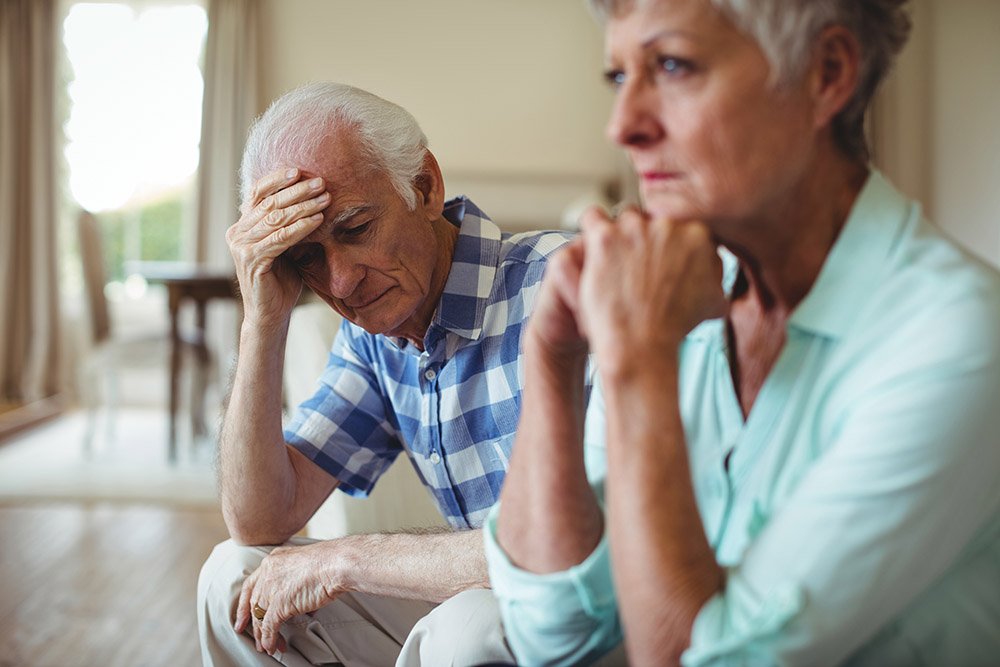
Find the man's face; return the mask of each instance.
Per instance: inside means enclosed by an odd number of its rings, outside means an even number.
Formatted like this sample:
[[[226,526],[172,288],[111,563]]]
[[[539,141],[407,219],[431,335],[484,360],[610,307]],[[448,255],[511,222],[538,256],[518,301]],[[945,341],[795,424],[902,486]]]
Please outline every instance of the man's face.
[[[332,202],[324,211],[324,222],[308,237],[285,253],[284,257],[294,265],[304,282],[341,315],[371,333],[401,336],[412,330],[413,319],[423,317],[431,290],[439,249],[432,223],[439,217],[418,195],[416,208],[410,211],[382,172],[361,167],[369,161],[362,157],[352,133],[341,129],[325,140],[314,154],[297,165],[305,175],[323,177]]]

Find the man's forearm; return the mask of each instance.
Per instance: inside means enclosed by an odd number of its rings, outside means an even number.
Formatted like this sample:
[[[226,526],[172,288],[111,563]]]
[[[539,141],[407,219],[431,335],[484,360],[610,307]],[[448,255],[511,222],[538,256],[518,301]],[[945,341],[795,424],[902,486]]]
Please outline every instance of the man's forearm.
[[[475,588],[488,588],[489,584],[481,530],[454,532],[443,529],[439,531],[389,534],[355,535],[329,541],[336,565],[336,577],[341,578],[335,584],[338,588],[380,596],[441,602],[464,590]]]
[[[241,333],[240,352],[228,407],[223,422],[220,438],[219,466],[220,498],[227,525],[234,539],[247,543],[281,543],[299,528],[286,525],[295,500],[295,478],[281,429],[281,376],[284,357],[284,331],[264,335],[245,324]]]
[[[520,420],[510,467],[503,488],[497,530],[497,541],[514,564],[523,569],[538,573],[559,571],[582,562],[600,541],[603,530],[603,517],[586,476],[582,450],[584,411],[585,354],[561,359],[548,355],[542,346],[527,337],[525,344],[525,386]]]

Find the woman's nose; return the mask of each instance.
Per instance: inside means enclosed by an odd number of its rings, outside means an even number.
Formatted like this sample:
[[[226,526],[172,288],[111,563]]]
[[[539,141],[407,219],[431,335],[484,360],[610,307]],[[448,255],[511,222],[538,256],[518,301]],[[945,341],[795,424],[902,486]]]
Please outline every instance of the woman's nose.
[[[663,125],[659,116],[659,104],[654,86],[640,77],[626,79],[618,89],[611,115],[606,128],[606,134],[610,140],[624,147],[631,147],[647,145],[660,139],[664,135]]]

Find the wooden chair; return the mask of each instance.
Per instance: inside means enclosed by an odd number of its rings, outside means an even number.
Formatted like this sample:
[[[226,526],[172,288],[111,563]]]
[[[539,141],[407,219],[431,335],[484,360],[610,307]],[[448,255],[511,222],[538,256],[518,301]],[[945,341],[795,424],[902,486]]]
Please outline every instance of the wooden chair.
[[[125,336],[115,331],[104,290],[107,280],[104,264],[102,235],[97,219],[89,211],[81,211],[78,220],[78,232],[86,309],[89,321],[90,349],[80,364],[77,376],[80,396],[88,414],[87,425],[84,436],[84,451],[88,456],[92,453],[101,403],[106,409],[106,432],[109,442],[114,440],[114,427],[119,399],[119,371],[131,367],[167,367],[170,340],[168,328],[164,327]],[[204,385],[207,379],[203,373],[196,373],[194,379],[196,384]],[[204,392],[204,386],[192,388],[192,395],[200,397]],[[184,345],[186,353],[190,346]]]

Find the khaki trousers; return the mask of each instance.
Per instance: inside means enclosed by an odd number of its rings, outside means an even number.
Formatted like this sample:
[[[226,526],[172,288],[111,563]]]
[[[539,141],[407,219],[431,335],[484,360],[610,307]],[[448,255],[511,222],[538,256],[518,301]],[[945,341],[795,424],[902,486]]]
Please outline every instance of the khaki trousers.
[[[291,667],[314,665],[379,666],[397,665],[401,667],[478,665],[489,663],[515,663],[504,639],[498,606],[490,590],[469,589],[438,605],[428,602],[386,598],[357,593],[343,595],[316,612],[292,618],[283,625],[281,632],[288,646],[288,651],[273,658],[265,653],[257,653],[252,636],[233,631],[235,608],[244,579],[257,568],[272,547],[243,547],[230,540],[218,545],[202,568],[198,585],[198,619],[202,656],[205,667],[268,665],[282,664]],[[295,538],[288,544],[306,544],[312,540]]]

